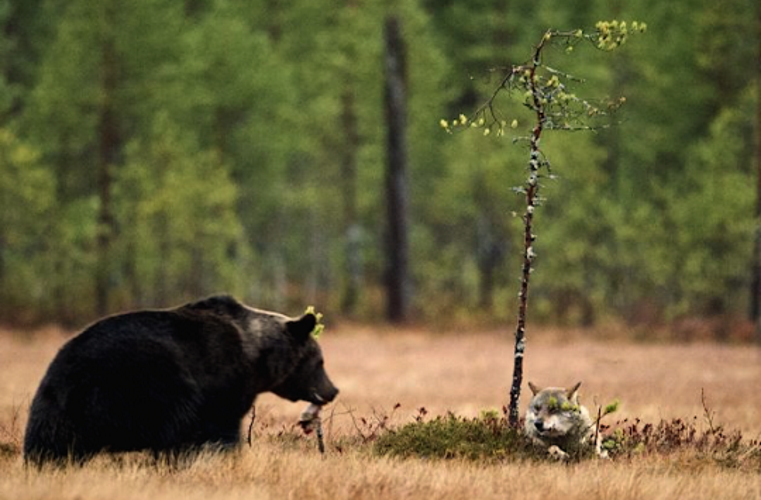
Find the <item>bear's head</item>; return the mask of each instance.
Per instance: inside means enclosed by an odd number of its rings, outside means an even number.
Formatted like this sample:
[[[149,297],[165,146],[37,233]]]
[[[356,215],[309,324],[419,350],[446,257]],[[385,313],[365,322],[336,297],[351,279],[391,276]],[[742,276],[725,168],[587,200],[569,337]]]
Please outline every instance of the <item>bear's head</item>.
[[[308,313],[297,319],[287,320],[285,324],[286,335],[290,336],[300,347],[301,355],[294,368],[287,377],[269,390],[279,396],[294,401],[303,400],[319,405],[323,405],[332,401],[339,392],[326,373],[321,349],[312,333],[316,325],[316,318],[314,314]]]
[[[272,392],[279,396],[292,401],[306,401],[319,405],[327,404],[335,398],[339,392],[326,373],[321,349],[313,335],[317,320],[314,314],[308,313],[295,319],[278,313],[248,307],[229,296],[214,296],[187,306],[195,312],[214,316],[217,320],[232,323],[240,333],[242,346],[256,373],[260,390]]]

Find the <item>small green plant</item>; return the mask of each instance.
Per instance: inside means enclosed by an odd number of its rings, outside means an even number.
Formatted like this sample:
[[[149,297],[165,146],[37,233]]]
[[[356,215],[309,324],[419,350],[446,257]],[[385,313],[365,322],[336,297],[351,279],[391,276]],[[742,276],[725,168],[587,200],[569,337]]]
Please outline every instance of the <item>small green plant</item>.
[[[488,410],[482,410],[480,413],[480,417],[482,420],[491,419],[495,419],[499,418],[499,414],[498,410],[494,409],[490,409]]]
[[[566,401],[561,404],[560,410],[564,412],[571,412],[576,413],[580,412],[580,408],[578,404],[573,404],[567,401]]]
[[[615,398],[612,402],[605,406],[602,412],[602,417],[613,413],[617,411],[620,405],[620,400]]]
[[[323,314],[315,311],[315,307],[311,305],[305,309],[305,314],[313,314],[316,318],[316,325],[313,331],[312,330],[312,335],[315,339],[319,339],[320,336],[324,330],[325,326],[322,322]]]

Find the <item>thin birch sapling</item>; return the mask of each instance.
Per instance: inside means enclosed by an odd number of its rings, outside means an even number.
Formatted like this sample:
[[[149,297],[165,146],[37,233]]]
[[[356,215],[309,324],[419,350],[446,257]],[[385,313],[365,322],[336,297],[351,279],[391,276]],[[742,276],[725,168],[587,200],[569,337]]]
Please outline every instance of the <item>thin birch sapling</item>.
[[[553,177],[549,160],[542,152],[540,145],[545,131],[594,131],[610,126],[610,121],[605,118],[625,103],[625,98],[593,100],[581,98],[571,91],[571,86],[585,83],[582,79],[546,65],[544,61],[546,50],[560,46],[570,55],[578,45],[587,44],[601,51],[611,51],[625,44],[631,34],[644,32],[647,28],[646,23],[630,23],[615,21],[599,21],[593,30],[587,32],[580,29],[567,31],[547,30],[535,46],[528,62],[500,69],[502,77],[487,100],[469,117],[463,114],[451,121],[442,119],[440,124],[449,134],[459,129],[478,129],[486,136],[493,134],[503,137],[508,129],[517,129],[520,125],[516,114],[508,114],[503,110],[517,103],[531,110],[532,124],[528,136],[513,138],[513,143],[528,142],[529,157],[527,178],[522,186],[514,188],[515,192],[525,197],[525,211],[523,215],[523,249],[514,352],[514,366],[508,411],[508,421],[511,426],[517,427],[519,420],[518,408],[523,375],[523,359],[525,354],[527,313],[530,278],[536,257],[534,222],[535,211],[541,204],[540,191],[543,179]]]

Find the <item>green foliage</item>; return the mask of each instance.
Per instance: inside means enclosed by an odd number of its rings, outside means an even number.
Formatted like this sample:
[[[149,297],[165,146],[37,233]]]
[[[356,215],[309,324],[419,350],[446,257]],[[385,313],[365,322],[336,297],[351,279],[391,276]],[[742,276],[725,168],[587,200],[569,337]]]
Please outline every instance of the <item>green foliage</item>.
[[[40,154],[5,127],[0,132],[0,280],[3,284],[0,288],[0,319],[17,319],[18,314],[23,317],[33,313],[27,310],[30,299],[39,300],[46,296],[45,275],[52,271],[44,243],[49,233],[56,230],[52,218],[56,204],[55,181],[50,172],[40,161]]]
[[[506,130],[518,128],[519,120],[509,113],[515,113],[509,103],[517,101],[537,115],[531,119],[531,129],[540,135],[542,130],[557,130],[572,131],[597,129],[596,120],[615,111],[627,100],[623,97],[599,102],[579,97],[572,90],[572,84],[582,84],[584,80],[549,66],[545,61],[547,51],[551,45],[563,45],[567,53],[571,53],[573,48],[581,43],[590,43],[601,50],[610,51],[624,44],[630,33],[642,33],[646,31],[646,23],[631,22],[631,29],[626,22],[615,21],[598,21],[593,31],[587,33],[580,29],[569,31],[547,30],[534,49],[530,62],[502,69],[504,76],[484,104],[475,111],[471,118],[461,114],[453,121],[440,120],[440,125],[448,132],[460,128],[483,128],[483,135],[488,136],[493,131],[499,136],[504,135]],[[514,138],[529,141],[529,137]],[[508,102],[502,101],[506,93]]]
[[[748,112],[749,98],[740,106],[723,109],[711,124],[708,136],[688,151],[688,165],[681,182],[681,201],[671,212],[673,227],[684,228],[672,239],[671,253],[667,256],[675,273],[668,277],[673,281],[683,281],[682,294],[673,306],[676,314],[687,314],[695,306],[712,313],[724,313],[732,307],[730,297],[716,293],[717,289],[724,290],[743,287],[748,278],[747,257],[751,253],[753,233],[757,222],[746,215],[754,212],[756,201],[755,187],[746,180],[752,176],[751,167],[742,160],[748,157],[751,119]]]
[[[539,318],[564,323],[590,323],[612,316],[634,321],[675,318],[695,314],[739,315],[748,301],[748,267],[755,216],[753,153],[757,76],[752,62],[756,49],[752,0],[729,0],[719,5],[691,0],[663,5],[633,0],[612,10],[605,2],[572,2],[559,5],[493,1],[367,0],[335,3],[321,0],[243,4],[229,0],[178,2],[167,0],[36,2],[9,0],[0,5],[0,113],[4,120],[2,197],[0,287],[9,320],[57,320],[80,323],[92,319],[99,234],[98,172],[104,110],[112,111],[117,131],[111,150],[116,225],[107,272],[111,308],[154,305],[226,289],[265,307],[302,309],[306,302],[337,310],[352,280],[358,316],[376,319],[385,269],[382,189],[385,142],[382,87],[382,20],[392,11],[400,16],[408,48],[411,268],[414,272],[415,306],[423,320],[449,325],[470,321],[503,321],[511,316],[519,249],[520,199],[509,190],[521,182],[522,171],[504,166],[525,164],[523,144],[506,149],[502,138],[527,135],[531,122],[524,89],[505,96],[511,107],[501,116],[466,117],[466,125],[483,123],[476,134],[443,134],[437,123],[442,116],[452,128],[452,120],[487,99],[510,62],[524,62],[546,27],[589,26],[590,30],[552,33],[545,60],[551,69],[573,67],[572,75],[547,70],[536,80],[549,108],[566,100],[580,118],[592,112],[598,133],[548,136],[541,148],[559,167],[544,179],[538,250],[543,271],[535,275],[532,305]],[[609,50],[643,28],[619,19],[645,19],[649,32],[622,51],[579,50],[579,42]],[[623,94],[633,103],[619,122],[606,114]],[[116,74],[115,88],[104,91],[105,67]],[[554,128],[578,127],[578,121],[553,120]],[[13,150],[31,151],[29,158],[9,159]]]
[[[227,167],[216,154],[197,150],[195,143],[165,116],[159,115],[154,126],[154,136],[143,141],[136,141],[128,147],[126,164],[117,177],[115,191],[118,225],[124,229],[119,240],[119,269],[125,269],[118,282],[139,302],[149,304],[168,304],[203,294],[206,290],[221,289],[241,292],[246,283],[241,280],[241,270],[246,268],[246,251],[243,244],[242,227],[236,214],[237,188],[232,182]],[[186,296],[178,297],[176,290],[185,291]]]

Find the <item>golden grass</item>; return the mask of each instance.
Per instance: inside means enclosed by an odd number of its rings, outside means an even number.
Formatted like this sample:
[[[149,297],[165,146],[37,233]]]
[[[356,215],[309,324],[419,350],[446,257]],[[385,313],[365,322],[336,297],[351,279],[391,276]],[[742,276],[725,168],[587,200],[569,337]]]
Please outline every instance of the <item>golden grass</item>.
[[[593,461],[570,465],[520,462],[488,464],[459,461],[397,460],[372,456],[366,446],[345,444],[339,454],[334,443],[370,432],[376,418],[393,413],[392,426],[410,422],[421,406],[431,414],[453,413],[472,417],[484,409],[499,408],[506,400],[512,366],[510,334],[472,334],[435,336],[424,332],[400,332],[357,329],[351,332],[330,330],[321,338],[330,374],[342,391],[336,404],[324,410],[328,454],[321,458],[312,437],[291,443],[266,437],[292,426],[304,405],[287,402],[266,394],[257,403],[257,434],[253,447],[243,446],[238,455],[204,455],[190,465],[175,470],[145,464],[139,455],[115,460],[102,456],[84,467],[41,471],[25,470],[18,454],[0,455],[0,499],[175,499],[191,500],[296,498],[303,499],[445,498],[451,500],[511,497],[533,499],[747,498],[761,498],[761,471],[726,468],[686,453],[663,456],[643,456],[631,460]],[[636,417],[655,422],[663,418],[697,418],[704,427],[701,394],[703,388],[717,424],[742,431],[748,440],[761,436],[759,392],[761,377],[761,349],[746,345],[717,346],[712,344],[648,345],[559,340],[558,333],[539,334],[529,340],[526,362],[526,377],[541,385],[565,385],[583,379],[582,401],[590,407],[619,397],[622,409],[610,419]],[[61,333],[49,330],[28,340],[0,331],[0,443],[19,444],[29,402],[45,368],[65,339]]]
[[[72,468],[61,471],[24,471],[19,459],[3,464],[0,479],[0,498],[17,499],[55,498],[62,500],[95,499],[158,499],[181,498],[185,500],[246,499],[390,499],[495,499],[511,497],[529,499],[663,499],[683,498],[700,499],[760,498],[761,492],[761,474],[704,466],[694,469],[687,464],[648,457],[628,462],[593,462],[571,465],[547,463],[514,463],[485,465],[471,462],[449,461],[394,460],[372,457],[363,453],[332,454],[323,460],[315,453],[286,449],[265,443],[251,450],[245,449],[237,456],[203,456],[188,467],[175,471],[143,465],[116,464],[104,459],[96,460],[84,468]]]

